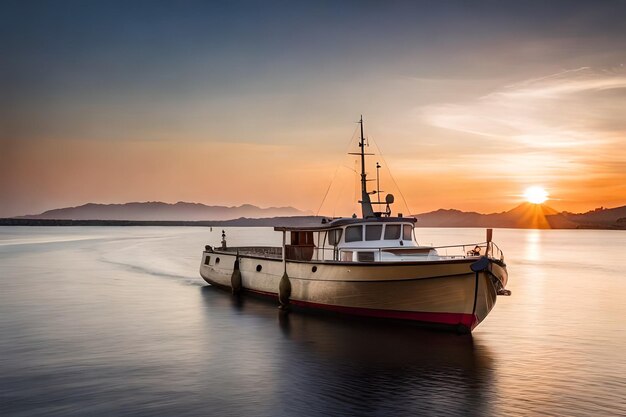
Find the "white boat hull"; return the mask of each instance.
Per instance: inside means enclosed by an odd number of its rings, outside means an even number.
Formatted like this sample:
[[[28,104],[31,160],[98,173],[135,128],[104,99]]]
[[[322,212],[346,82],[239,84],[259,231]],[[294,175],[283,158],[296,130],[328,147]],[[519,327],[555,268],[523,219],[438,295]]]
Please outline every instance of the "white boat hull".
[[[433,261],[358,263],[288,261],[284,264],[278,259],[240,255],[238,258],[242,289],[278,298],[280,280],[286,270],[291,285],[290,304],[297,306],[328,310],[357,315],[414,321],[432,324],[452,326],[458,330],[471,331],[486,317],[495,304],[498,288],[506,285],[506,267],[490,261],[488,270],[475,273],[469,268],[478,258]],[[237,255],[231,252],[210,251],[203,253],[200,274],[209,284],[230,288]]]

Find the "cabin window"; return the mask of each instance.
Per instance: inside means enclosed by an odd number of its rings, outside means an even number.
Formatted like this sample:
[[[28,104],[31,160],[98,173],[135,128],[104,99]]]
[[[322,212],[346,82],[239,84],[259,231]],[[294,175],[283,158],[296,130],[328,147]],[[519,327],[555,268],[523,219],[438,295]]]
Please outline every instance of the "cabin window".
[[[206,256],[204,262],[205,265],[209,265],[210,263],[210,256]]]
[[[360,225],[356,226],[350,226],[346,227],[346,234],[345,241],[347,242],[351,242],[362,241],[363,239],[363,227]]]
[[[357,258],[359,262],[374,262],[375,258],[375,256],[374,252],[357,252]]]
[[[380,240],[382,234],[382,230],[383,226],[381,225],[366,225],[366,235],[365,240],[367,241],[371,241]]]
[[[342,229],[333,229],[328,231],[328,241],[330,245],[336,246],[340,241],[342,233]]]
[[[401,230],[401,226],[399,225],[386,225],[385,229],[384,238],[386,240],[395,240],[400,239]]]
[[[403,240],[408,240],[408,241],[412,240],[412,227],[409,225],[403,225]]]
[[[341,254],[341,260],[344,261],[351,262],[353,257],[353,252],[351,251],[342,251]]]
[[[291,245],[296,245],[305,246],[314,245],[313,232],[307,231],[291,231]]]

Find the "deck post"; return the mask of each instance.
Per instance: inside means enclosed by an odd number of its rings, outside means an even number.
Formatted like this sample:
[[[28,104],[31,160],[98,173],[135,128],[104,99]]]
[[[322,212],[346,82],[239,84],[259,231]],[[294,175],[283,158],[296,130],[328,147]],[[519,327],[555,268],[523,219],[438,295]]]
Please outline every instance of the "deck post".
[[[284,272],[279,284],[278,294],[279,304],[280,302],[279,309],[283,311],[288,311],[290,302],[289,301],[291,294],[291,284],[288,276],[286,270],[286,232],[287,231],[283,230],[282,255],[282,259]]]
[[[282,260],[284,271],[286,271],[286,247],[285,249],[286,243],[286,232],[284,229],[282,232]]]

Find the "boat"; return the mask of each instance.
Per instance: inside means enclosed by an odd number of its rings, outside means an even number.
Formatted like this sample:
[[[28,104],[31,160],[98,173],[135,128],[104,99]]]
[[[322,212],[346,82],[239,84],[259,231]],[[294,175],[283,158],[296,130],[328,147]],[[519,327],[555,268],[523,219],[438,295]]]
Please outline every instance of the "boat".
[[[200,274],[207,283],[230,291],[234,294],[245,292],[260,294],[277,300],[282,312],[293,309],[322,310],[343,314],[403,321],[452,329],[460,333],[471,333],[486,317],[494,306],[498,295],[511,295],[506,288],[508,274],[503,253],[492,240],[492,229],[486,229],[486,241],[439,247],[418,244],[415,228],[416,218],[392,213],[393,195],[387,194],[384,202],[371,200],[370,195],[380,193],[380,187],[369,192],[366,168],[366,140],[361,116],[358,154],[361,164],[361,217],[323,219],[318,224],[294,227],[275,227],[274,231],[282,234],[282,246],[228,246],[223,230],[221,247],[206,245],[201,258]]]

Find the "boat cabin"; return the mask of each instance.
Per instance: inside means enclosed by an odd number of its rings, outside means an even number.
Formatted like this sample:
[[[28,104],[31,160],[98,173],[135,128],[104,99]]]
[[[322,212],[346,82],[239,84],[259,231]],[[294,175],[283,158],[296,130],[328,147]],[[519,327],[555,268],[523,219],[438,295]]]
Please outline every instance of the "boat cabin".
[[[323,226],[307,228],[301,227],[278,227],[274,229],[289,234],[285,236],[285,255],[287,260],[306,261],[313,261],[373,262],[382,261],[405,260],[406,256],[412,258],[433,256],[437,254],[431,246],[419,246],[414,235],[414,224],[417,219],[402,217],[379,217],[377,218],[359,219],[345,218],[332,221]]]

